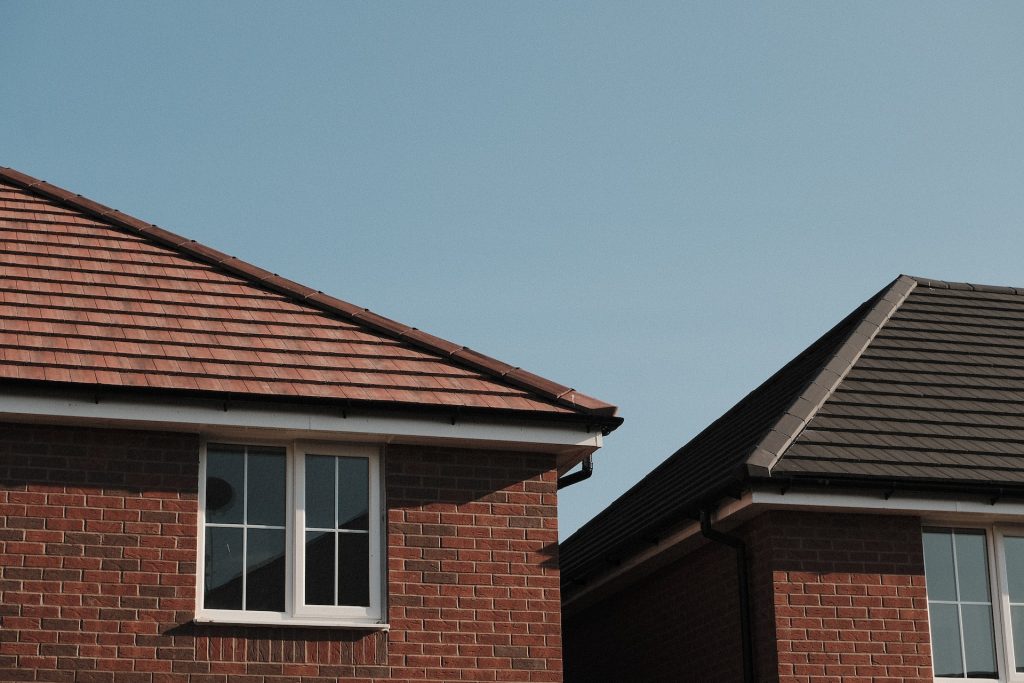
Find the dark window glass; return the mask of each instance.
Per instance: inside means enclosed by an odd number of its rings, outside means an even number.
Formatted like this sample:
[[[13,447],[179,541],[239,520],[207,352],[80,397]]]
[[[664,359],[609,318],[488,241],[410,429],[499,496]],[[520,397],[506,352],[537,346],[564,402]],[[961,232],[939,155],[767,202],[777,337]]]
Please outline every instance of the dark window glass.
[[[210,443],[207,453],[206,482],[206,522],[212,523],[243,524],[244,498],[243,485],[244,475],[244,448]]]
[[[246,568],[247,573],[246,588],[246,609],[266,611],[281,612],[285,611],[285,533],[283,529],[247,529]]]
[[[1013,647],[1016,671],[1020,673],[1024,673],[1024,606],[1011,606],[1011,617],[1013,636]]]
[[[369,484],[368,461],[364,458],[342,457],[338,459],[338,484],[339,496],[338,529],[368,530],[368,488]]]
[[[306,524],[307,528],[314,528],[333,529],[335,525],[335,514],[336,458],[329,456],[307,455],[305,459],[305,498]]]
[[[997,674],[994,623],[991,598],[986,533],[975,529],[926,529],[923,535],[926,581],[932,641],[933,664],[936,677],[969,678],[995,678]]]
[[[211,527],[206,529],[204,606],[208,609],[242,609],[242,582],[243,530],[239,528],[225,528]]]
[[[1010,602],[1019,603],[1024,603],[1024,538],[1018,537],[1005,537],[1004,540],[1008,590]]]
[[[935,677],[963,677],[964,673],[963,667],[959,623],[958,607],[954,604],[933,604],[929,606],[932,643],[934,673]]]
[[[334,605],[334,581],[335,533],[322,531],[306,532],[305,559],[305,603],[311,605]]]
[[[957,530],[955,534],[956,560],[960,600],[970,602],[990,602],[986,541],[984,532],[980,531],[976,532]]]
[[[338,605],[369,606],[369,547],[368,543],[369,535],[364,533],[339,533],[338,586]]]
[[[987,605],[977,605],[965,604],[961,606],[962,613],[964,642],[967,674],[969,678],[978,677],[996,677],[996,671],[992,608]]]
[[[928,530],[923,534],[926,574],[927,592],[929,600],[940,600],[953,601],[957,599],[953,554],[952,532],[948,530]]]
[[[249,447],[248,452],[248,486],[247,523],[253,525],[284,526],[286,517],[286,461],[284,449],[276,448],[272,449]]]

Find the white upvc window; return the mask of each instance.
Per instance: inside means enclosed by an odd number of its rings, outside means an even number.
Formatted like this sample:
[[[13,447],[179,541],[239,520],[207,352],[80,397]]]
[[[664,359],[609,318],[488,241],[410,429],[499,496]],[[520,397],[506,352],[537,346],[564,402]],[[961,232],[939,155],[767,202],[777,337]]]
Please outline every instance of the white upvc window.
[[[1024,683],[1024,528],[997,525],[982,527],[957,526],[925,527],[923,533],[927,595],[935,681],[958,681],[966,679],[996,680],[1011,683]]]
[[[296,442],[285,444],[210,442],[203,446],[200,468],[197,621],[236,623],[382,627],[384,619],[382,521],[382,503],[379,449],[371,446],[334,443]]]

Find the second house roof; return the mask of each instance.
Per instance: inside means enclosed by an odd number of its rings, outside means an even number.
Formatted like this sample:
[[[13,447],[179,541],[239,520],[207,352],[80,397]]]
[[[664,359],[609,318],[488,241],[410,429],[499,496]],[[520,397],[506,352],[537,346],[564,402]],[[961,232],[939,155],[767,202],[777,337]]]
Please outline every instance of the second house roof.
[[[563,580],[580,581],[607,562],[615,562],[664,529],[728,495],[735,495],[753,480],[819,484],[1013,492],[1024,496],[1024,289],[956,283],[902,276],[863,304],[679,450],[561,545]]]
[[[12,169],[0,168],[0,380],[67,384],[136,390],[184,391],[279,399],[334,400],[387,407],[438,408],[591,420],[609,430],[619,424],[615,407],[566,387],[329,296]]]

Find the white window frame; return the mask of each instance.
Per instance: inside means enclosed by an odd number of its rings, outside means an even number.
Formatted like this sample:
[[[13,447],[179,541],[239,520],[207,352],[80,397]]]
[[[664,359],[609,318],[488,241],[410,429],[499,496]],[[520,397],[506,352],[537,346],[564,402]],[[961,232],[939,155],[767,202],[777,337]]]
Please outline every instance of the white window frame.
[[[211,437],[202,441],[200,454],[196,584],[196,622],[279,626],[288,625],[388,629],[385,615],[384,576],[385,566],[382,533],[384,511],[381,472],[382,455],[379,446],[333,442],[299,441],[285,442]],[[245,610],[206,609],[204,605],[206,520],[205,516],[207,449],[208,443],[285,448],[286,457],[286,527],[285,612]],[[305,509],[304,464],[306,454],[327,455],[365,458],[368,462],[369,607],[303,605],[305,571]]]
[[[923,524],[922,535],[925,528],[967,529],[984,531],[985,536],[988,565],[990,594],[992,600],[993,630],[996,652],[997,677],[992,679],[935,677],[936,683],[954,683],[969,680],[986,681],[998,681],[1002,683],[1024,683],[1024,673],[1016,673],[1012,637],[1012,626],[1010,618],[1007,571],[1005,560],[1004,541],[1005,536],[1024,537],[1024,525],[961,523],[945,519],[933,523],[927,522]],[[926,599],[926,604],[928,611],[929,631],[931,631],[931,601]]]

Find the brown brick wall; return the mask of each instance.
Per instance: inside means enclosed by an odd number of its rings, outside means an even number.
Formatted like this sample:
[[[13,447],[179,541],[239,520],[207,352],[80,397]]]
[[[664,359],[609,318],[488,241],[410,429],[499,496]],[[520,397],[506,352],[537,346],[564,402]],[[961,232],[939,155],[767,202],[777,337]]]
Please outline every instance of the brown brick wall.
[[[921,539],[920,519],[908,517],[774,511],[759,515],[733,532],[747,541],[758,681],[766,683],[922,683],[932,680]],[[570,612],[565,621],[565,671],[569,683],[627,680],[731,683],[741,680],[737,589],[732,550],[716,545],[703,545],[690,555],[581,612]]]
[[[0,424],[0,680],[81,683],[316,683],[383,680],[450,681],[561,681],[555,475],[551,456],[392,447],[387,455],[390,632],[337,629],[272,628],[191,624],[195,599],[198,437],[183,434]]]
[[[742,680],[738,598],[735,588],[736,564],[732,549],[707,544],[681,561],[664,568],[606,599],[579,611],[570,611],[565,618],[565,678],[568,683],[598,683],[602,681],[632,681],[676,683],[683,681],[727,683]]]

